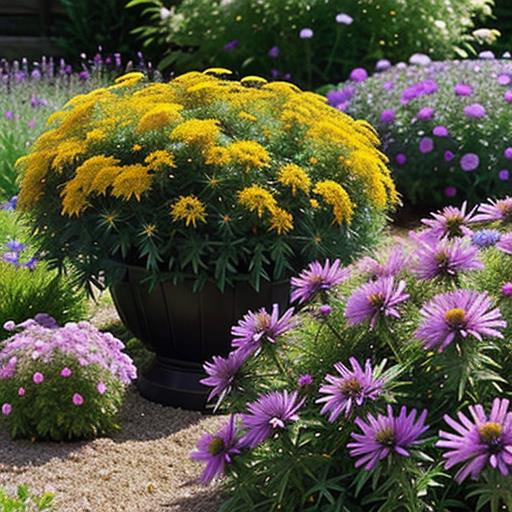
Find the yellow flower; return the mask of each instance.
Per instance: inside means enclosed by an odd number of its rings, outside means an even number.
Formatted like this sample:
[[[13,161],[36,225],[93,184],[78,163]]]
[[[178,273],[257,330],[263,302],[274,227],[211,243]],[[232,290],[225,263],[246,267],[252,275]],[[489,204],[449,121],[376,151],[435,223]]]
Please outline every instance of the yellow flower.
[[[239,194],[238,199],[240,204],[252,212],[257,212],[258,217],[262,217],[265,211],[272,213],[277,207],[277,204],[275,199],[271,193],[258,185],[253,185],[243,189]]]
[[[296,164],[287,164],[280,169],[278,176],[278,181],[292,189],[292,196],[296,195],[297,190],[302,190],[306,195],[309,191],[311,185],[311,181],[306,171]]]
[[[257,117],[247,112],[243,111],[242,110],[239,114],[239,117],[242,119],[253,122],[256,121],[257,121]]]
[[[119,175],[122,171],[124,167],[113,165],[112,166],[104,167],[97,173],[92,182],[89,191],[91,193],[96,193],[102,195],[106,195],[107,189],[113,185],[114,181]]]
[[[205,154],[205,163],[208,165],[218,165],[220,166],[228,164],[230,161],[230,156],[228,151],[226,148],[219,146],[214,146],[209,148],[208,148]]]
[[[141,145],[137,143],[136,143],[131,147],[132,151],[137,151],[137,152],[142,150],[142,145]]]
[[[176,167],[173,154],[165,150],[156,150],[147,155],[144,161],[147,165],[148,169],[153,170],[158,170],[161,166],[165,166],[173,168]]]
[[[144,77],[144,73],[135,71],[136,72],[130,72],[123,75],[119,77],[114,80],[115,83],[118,84],[128,81],[135,81],[133,80],[139,81],[143,79]]]
[[[86,207],[87,205],[87,195],[78,182],[69,181],[66,185],[61,193],[62,201],[62,215],[74,216],[73,215],[79,216]]]
[[[87,143],[76,138],[70,138],[62,142],[58,146],[56,150],[56,155],[53,161],[53,166],[57,171],[61,171],[65,165],[72,164],[77,157],[81,155],[87,150]]]
[[[217,77],[221,77],[225,75],[229,76],[233,74],[234,73],[230,70],[225,68],[209,68],[202,72],[206,75],[212,75]]]
[[[140,164],[134,164],[121,167],[121,171],[113,181],[112,190],[112,195],[115,197],[120,197],[124,200],[129,200],[133,195],[139,202],[142,194],[151,188],[152,180],[152,176],[150,173],[150,169]]]
[[[44,192],[44,187],[45,179],[49,170],[50,165],[54,157],[54,153],[48,150],[46,151],[36,151],[31,153],[27,156],[21,158],[16,162],[16,166],[24,169],[19,197],[18,198],[21,209],[27,209],[33,206],[40,199]]]
[[[272,211],[270,220],[271,224],[271,228],[269,229],[276,231],[280,235],[289,231],[293,229],[293,217],[290,213],[285,210],[281,208],[277,207]]]
[[[207,147],[215,144],[220,133],[219,121],[215,119],[206,119],[202,120],[198,119],[190,119],[180,124],[173,129],[170,135],[170,139],[184,142],[189,145],[196,145],[202,147]]]
[[[265,79],[261,77],[257,76],[248,76],[241,79],[240,82],[243,86],[248,87],[261,87],[269,82]]]
[[[320,207],[319,202],[315,199],[310,199],[310,206],[314,209],[316,209]]]
[[[179,104],[174,104],[162,103],[156,105],[144,115],[139,121],[136,130],[139,132],[143,132],[160,129],[180,120],[182,119],[179,111],[183,109],[183,106]]]
[[[249,140],[242,140],[240,141],[236,141],[228,145],[226,149],[228,152],[230,159],[243,166],[247,169],[254,168],[262,168],[268,165],[271,159],[266,149],[262,145],[255,141]]]
[[[187,227],[191,224],[195,229],[197,226],[197,222],[206,222],[206,212],[204,204],[194,195],[189,195],[187,196],[180,196],[171,206],[171,215],[174,221],[184,221]]]
[[[317,183],[314,188],[314,193],[315,193],[322,197],[323,201],[332,207],[332,211],[336,222],[340,224],[344,221],[350,223],[353,213],[353,207],[349,195],[340,184],[332,180],[326,180]]]
[[[147,223],[149,224],[144,224],[142,227],[142,234],[150,238],[156,233],[157,229],[156,225],[152,223]]]
[[[89,142],[100,142],[106,139],[106,133],[103,129],[97,128],[95,128],[91,130],[86,134],[86,141]]]

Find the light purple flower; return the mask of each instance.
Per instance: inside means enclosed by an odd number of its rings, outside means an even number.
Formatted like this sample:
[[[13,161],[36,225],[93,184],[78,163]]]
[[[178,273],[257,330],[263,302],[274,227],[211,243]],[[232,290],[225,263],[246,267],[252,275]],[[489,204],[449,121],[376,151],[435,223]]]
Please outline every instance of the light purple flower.
[[[33,382],[36,384],[41,384],[44,380],[44,375],[40,372],[35,372],[32,377]]]
[[[508,181],[510,177],[510,173],[508,169],[501,169],[498,174],[498,178],[502,181]]]
[[[325,377],[326,383],[320,387],[319,392],[326,395],[316,400],[316,403],[324,403],[320,414],[329,414],[328,421],[332,423],[343,413],[345,417],[349,416],[354,408],[360,407],[367,401],[375,401],[382,392],[383,388],[384,380],[376,377],[375,373],[370,360],[366,360],[364,370],[355,358],[351,357],[349,361],[351,365],[351,370],[340,362],[336,363],[334,366],[339,375],[336,376],[328,374]]]
[[[421,340],[425,348],[441,352],[458,337],[465,338],[471,336],[481,341],[484,336],[502,338],[504,337],[498,329],[506,327],[507,323],[502,318],[499,308],[494,308],[491,300],[487,293],[481,293],[476,291],[459,289],[455,291],[437,295],[420,310],[421,322],[416,332],[416,337]]]
[[[273,46],[273,47],[269,49],[268,53],[267,53],[270,58],[275,59],[279,57],[280,51],[278,46]]]
[[[282,317],[279,317],[279,306],[274,303],[271,315],[263,307],[256,313],[249,311],[238,324],[231,329],[231,333],[233,337],[232,346],[243,352],[245,357],[260,350],[263,342],[275,343],[277,338],[291,329],[294,325],[293,316],[294,308],[290,308],[284,313]]]
[[[6,244],[6,247],[11,251],[19,253],[25,249],[26,245],[14,239],[11,239],[13,240],[9,240]]]
[[[444,153],[443,157],[445,162],[448,162],[454,159],[455,155],[452,151],[448,150],[447,149]],[[452,196],[447,196],[450,197],[454,197]],[[451,187],[452,189],[455,187]]]
[[[510,233],[504,234],[498,242],[497,241],[496,247],[501,251],[507,254],[512,255],[512,232]]]
[[[394,87],[394,82],[390,81],[385,81],[383,84],[383,89],[387,91],[392,90]]]
[[[278,429],[284,429],[288,423],[299,420],[298,412],[305,402],[305,398],[299,400],[297,390],[290,394],[285,390],[283,391],[275,391],[259,395],[258,399],[254,402],[247,404],[247,413],[242,415],[243,427],[247,430],[241,440],[242,445],[254,448],[269,438]]]
[[[409,63],[413,65],[416,65],[425,66],[431,63],[431,59],[428,55],[420,53],[414,53],[409,59]]]
[[[70,368],[66,367],[64,367],[60,372],[60,376],[64,378],[67,378],[71,376],[72,375],[72,371]]]
[[[454,87],[454,91],[457,96],[468,96],[472,95],[473,91],[473,87],[471,85],[462,83],[457,83]]]
[[[363,433],[352,433],[352,442],[346,444],[351,456],[357,458],[355,464],[356,468],[363,466],[364,470],[369,471],[375,467],[380,461],[394,454],[404,457],[410,457],[409,450],[420,443],[420,437],[429,429],[425,424],[428,411],[424,410],[417,419],[417,411],[413,408],[409,414],[406,407],[402,407],[398,416],[394,415],[392,407],[388,405],[386,415],[379,414],[375,416],[369,413],[365,422],[360,418],[356,418],[355,423]]]
[[[478,258],[478,248],[472,245],[469,239],[463,238],[458,238],[450,239],[444,238],[438,241],[431,241],[419,240],[419,246],[414,255],[414,259],[413,270],[417,277],[425,280],[437,277],[455,277],[460,273],[464,271],[482,269],[484,266]]]
[[[311,300],[320,292],[325,292],[344,281],[350,277],[350,269],[342,267],[341,261],[338,258],[331,263],[328,258],[323,265],[318,261],[310,263],[298,276],[291,279],[291,302],[298,302],[302,304]]]
[[[207,433],[200,438],[197,444],[197,449],[191,453],[191,458],[196,461],[205,462],[206,466],[200,478],[201,484],[208,485],[215,477],[224,475],[226,464],[232,464],[233,458],[241,452],[240,433],[236,424],[237,418],[233,414],[224,426],[214,435]]]
[[[335,18],[337,23],[347,25],[351,25],[354,21],[352,17],[349,15],[345,13],[338,13]]]
[[[504,94],[504,99],[507,103],[511,103],[512,101],[512,90],[506,90]]]
[[[434,142],[432,138],[428,137],[423,137],[420,139],[419,146],[419,150],[422,154],[426,154],[432,152],[434,148]]]
[[[395,155],[395,161],[398,165],[402,166],[406,164],[407,160],[407,156],[403,153],[399,153]]]
[[[382,59],[378,60],[375,67],[376,71],[381,72],[386,70],[392,67],[392,65],[390,61],[386,59]]]
[[[461,157],[460,162],[460,166],[463,171],[468,172],[476,170],[479,166],[480,162],[479,156],[474,153],[466,153]]]
[[[499,85],[505,86],[510,84],[512,80],[510,75],[509,75],[505,73],[500,73],[497,78],[497,83],[498,81]]]
[[[483,406],[479,404],[469,407],[470,417],[459,411],[457,415],[458,422],[447,415],[443,416],[445,421],[456,433],[447,432],[442,430],[439,433],[440,440],[436,443],[437,447],[446,449],[443,455],[445,461],[445,468],[450,469],[457,465],[462,464],[455,476],[455,480],[460,484],[469,476],[476,480],[485,467],[489,466],[505,476],[509,475],[509,467],[512,463],[512,414],[509,410],[509,400],[494,398],[489,416],[485,412]]]
[[[381,112],[380,117],[380,122],[384,124],[389,124],[394,122],[396,118],[396,114],[394,110],[392,109],[386,109]]]
[[[429,228],[428,231],[434,237],[439,239],[445,236],[452,237],[471,236],[472,231],[469,227],[473,220],[474,213],[477,208],[473,208],[469,213],[466,213],[467,204],[465,201],[460,208],[452,206],[447,206],[442,210],[431,214],[432,218],[428,219],[422,219],[421,222]]]
[[[390,252],[386,256],[383,261],[368,257],[363,257],[359,262],[358,266],[361,271],[369,274],[372,279],[384,277],[396,276],[405,269],[407,268],[409,261],[409,257],[400,246],[394,246]]]
[[[369,320],[370,328],[374,328],[378,320],[388,316],[399,318],[400,316],[396,306],[407,300],[410,296],[404,292],[406,285],[405,281],[401,280],[396,284],[393,277],[385,277],[365,284],[355,290],[348,300],[345,309],[345,316],[348,324],[352,326]]]
[[[356,68],[351,71],[350,76],[349,75],[350,80],[357,82],[361,82],[365,81],[368,77],[368,75],[367,71],[363,68]]]
[[[302,374],[304,375],[300,375],[297,381],[297,385],[302,388],[308,386],[309,386],[313,383],[313,379],[312,375],[308,374]]]
[[[6,416],[10,415],[12,411],[12,405],[9,403],[3,403],[1,410],[3,415]]]
[[[477,214],[474,218],[474,221],[479,222],[488,222],[499,221],[508,222],[512,221],[512,197],[506,196],[505,198],[496,200],[490,199],[488,204],[482,204],[478,206]]]
[[[464,113],[468,118],[473,119],[480,119],[486,116],[486,110],[484,106],[478,103],[473,103],[464,107]]]
[[[416,115],[417,119],[422,120],[431,120],[434,116],[435,111],[433,108],[429,107],[424,107],[420,109]]]
[[[484,51],[483,51],[478,54],[478,57],[483,60],[493,60],[496,58],[494,53],[492,51],[488,50]]]
[[[415,99],[423,96],[433,94],[438,91],[438,84],[433,80],[429,79],[417,83],[410,86],[405,89],[402,93],[400,100],[402,104],[406,104]]]
[[[213,356],[213,361],[204,363],[203,367],[208,376],[200,381],[203,385],[214,388],[209,392],[208,401],[212,400],[215,396],[219,397],[217,406],[221,402],[226,395],[230,391],[236,376],[246,360],[246,355],[240,351],[232,351],[226,358],[218,356]]]
[[[512,147],[507,147],[504,151],[504,157],[509,160],[512,160]]]
[[[78,393],[74,393],[72,397],[72,401],[75,406],[81,406],[83,405],[85,400],[84,399],[82,395]]]
[[[97,383],[96,388],[99,394],[104,395],[107,390],[107,388],[104,382],[101,381]]]
[[[330,305],[326,304],[322,304],[318,309],[318,313],[321,318],[327,318],[332,312],[332,308]]]
[[[447,128],[445,126],[439,125],[434,127],[432,132],[434,136],[441,137],[447,137],[449,136],[449,132]]]
[[[299,33],[299,37],[302,39],[311,39],[314,35],[314,33],[312,29],[310,28],[302,28]]]
[[[473,243],[480,248],[486,248],[494,246],[499,241],[501,237],[501,233],[499,231],[491,229],[484,229],[473,233],[471,238]]]
[[[10,251],[3,253],[2,258],[2,260],[6,263],[7,263],[11,264],[15,266],[19,266],[20,262],[19,261],[19,253],[11,251]]]
[[[504,283],[501,289],[503,295],[507,297],[511,297],[512,295],[512,282],[508,282]]]
[[[26,392],[25,388],[24,387],[20,387],[18,390],[18,396],[21,397],[25,396]]]
[[[7,120],[12,120],[14,117],[14,112],[10,111],[5,111],[4,116]]]
[[[327,94],[327,98],[329,105],[335,107],[341,104],[349,101],[353,96],[355,92],[355,86],[349,85],[340,89],[329,91]]]

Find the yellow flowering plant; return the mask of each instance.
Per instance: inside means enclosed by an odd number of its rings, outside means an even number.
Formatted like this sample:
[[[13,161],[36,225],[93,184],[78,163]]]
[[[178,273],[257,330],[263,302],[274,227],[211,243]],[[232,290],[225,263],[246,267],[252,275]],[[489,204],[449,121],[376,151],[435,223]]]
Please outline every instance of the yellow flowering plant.
[[[358,121],[326,105],[325,98],[285,82],[268,82],[256,76],[233,81],[228,70],[212,69],[181,75],[167,83],[148,83],[142,73],[128,73],[109,86],[74,98],[60,111],[51,116],[45,131],[18,164],[23,174],[19,205],[31,214],[42,251],[56,267],[69,259],[85,283],[94,282],[102,272],[108,284],[119,277],[119,270],[125,263],[146,266],[150,279],[194,280],[196,289],[213,280],[221,289],[245,278],[257,289],[262,279],[278,281],[316,257],[339,257],[346,261],[372,243],[385,223],[386,212],[399,200],[374,129],[364,121]]]

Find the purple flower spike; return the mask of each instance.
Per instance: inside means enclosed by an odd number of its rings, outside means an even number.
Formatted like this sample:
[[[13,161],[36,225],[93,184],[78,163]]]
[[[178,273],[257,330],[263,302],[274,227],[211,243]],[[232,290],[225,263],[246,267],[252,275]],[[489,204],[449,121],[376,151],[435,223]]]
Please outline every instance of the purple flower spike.
[[[299,420],[298,412],[305,402],[305,398],[299,400],[297,390],[290,394],[286,391],[276,391],[260,395],[256,401],[251,403],[247,404],[248,413],[242,415],[243,426],[247,430],[246,434],[242,437],[241,442],[244,446],[255,447],[267,440],[278,429],[284,429],[288,423]]]
[[[427,280],[437,277],[448,277],[452,278],[464,271],[482,269],[484,266],[478,258],[478,248],[472,245],[468,239],[464,238],[455,238],[450,240],[445,238],[438,241],[420,241],[420,246],[414,254],[415,263],[413,267],[414,273],[421,279]]]
[[[345,311],[345,317],[349,325],[353,326],[369,320],[370,327],[374,328],[378,320],[388,316],[399,318],[400,316],[396,306],[410,298],[408,294],[404,292],[406,285],[405,281],[402,280],[396,283],[393,277],[385,277],[363,285],[354,291],[354,293],[348,299]]]
[[[258,312],[248,312],[238,324],[231,329],[231,333],[233,337],[232,346],[243,352],[244,358],[260,350],[264,341],[271,343],[275,343],[277,338],[291,329],[295,323],[292,318],[294,312],[294,308],[290,308],[284,313],[282,317],[279,317],[279,306],[274,304],[271,315],[262,307]]]
[[[341,283],[350,277],[350,269],[342,267],[341,261],[338,258],[331,263],[328,258],[323,265],[317,261],[313,262],[296,277],[291,279],[291,285],[292,289],[291,296],[291,302],[299,301],[299,305],[309,301],[314,298],[316,294],[322,291],[326,291]]]
[[[509,467],[512,463],[512,414],[509,410],[509,399],[494,398],[489,416],[486,414],[484,408],[479,404],[469,407],[470,417],[461,412],[458,413],[457,421],[445,414],[444,421],[456,432],[452,433],[441,430],[439,434],[440,440],[436,443],[437,447],[445,449],[443,456],[445,460],[445,468],[450,469],[457,465],[462,464],[455,476],[455,480],[460,484],[469,476],[476,481],[484,469],[488,466],[505,476],[509,475]]]
[[[419,438],[429,429],[425,424],[428,411],[424,410],[417,419],[417,411],[413,408],[409,414],[406,408],[402,407],[398,416],[394,416],[392,408],[388,405],[386,415],[379,414],[375,416],[368,414],[366,422],[359,418],[354,421],[363,433],[351,433],[353,441],[347,444],[351,456],[357,458],[355,465],[356,469],[362,466],[368,472],[376,466],[378,462],[394,454],[404,457],[410,457],[409,450],[420,443]]]
[[[349,417],[354,407],[361,407],[367,400],[374,401],[382,392],[384,380],[377,378],[371,364],[370,360],[366,360],[364,370],[355,358],[351,357],[349,361],[351,365],[351,370],[340,362],[333,365],[340,376],[335,376],[328,374],[325,377],[326,384],[320,387],[319,392],[326,395],[316,400],[316,403],[324,403],[321,414],[329,414],[328,421],[332,423],[343,413],[345,417]]]
[[[217,434],[213,435],[208,433],[199,439],[196,450],[191,454],[191,458],[196,461],[205,462],[206,466],[200,478],[202,484],[207,485],[216,477],[224,475],[226,465],[232,463],[234,457],[240,453],[242,447],[240,442],[239,431],[236,425],[237,420],[236,416],[231,416],[226,424],[220,430]]]
[[[507,323],[502,318],[499,308],[494,308],[491,299],[487,294],[469,290],[458,290],[437,295],[422,308],[420,312],[422,320],[416,332],[416,337],[423,342],[425,348],[441,352],[458,337],[466,338],[470,336],[480,341],[484,336],[502,338],[504,337],[498,329],[506,327]]]
[[[506,196],[505,198],[497,200],[491,199],[488,204],[482,204],[478,207],[477,214],[474,218],[474,222],[492,222],[497,221],[508,222],[512,222],[512,197]]]

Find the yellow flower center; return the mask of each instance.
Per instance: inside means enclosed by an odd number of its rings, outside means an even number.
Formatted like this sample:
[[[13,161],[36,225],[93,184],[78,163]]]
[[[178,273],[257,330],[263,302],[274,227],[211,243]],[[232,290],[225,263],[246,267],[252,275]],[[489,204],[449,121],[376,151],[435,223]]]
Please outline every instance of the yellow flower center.
[[[356,396],[361,392],[362,388],[361,384],[356,378],[352,378],[343,381],[340,385],[340,391],[345,395],[352,396]]]
[[[378,441],[381,445],[388,446],[393,446],[395,439],[394,431],[391,427],[387,427],[377,432],[376,437],[377,443]]]
[[[171,215],[174,221],[184,221],[187,228],[191,223],[194,228],[197,227],[197,222],[206,222],[206,213],[204,204],[196,197],[192,195],[188,196],[181,196],[171,207]]]
[[[461,326],[465,324],[466,318],[464,309],[460,308],[452,308],[445,313],[445,319],[448,324],[452,326]]]
[[[269,328],[270,326],[270,317],[267,313],[263,312],[256,315],[255,326],[258,331],[263,331]]]
[[[225,444],[223,439],[219,437],[214,437],[208,446],[208,450],[211,455],[217,455],[223,451],[225,447]]]

